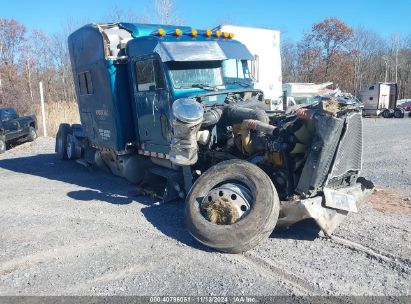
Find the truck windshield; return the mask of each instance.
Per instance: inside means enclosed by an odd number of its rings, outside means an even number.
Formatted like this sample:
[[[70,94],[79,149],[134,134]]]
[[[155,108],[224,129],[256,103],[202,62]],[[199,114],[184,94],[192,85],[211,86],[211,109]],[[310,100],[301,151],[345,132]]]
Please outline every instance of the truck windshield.
[[[211,88],[213,89],[218,86],[224,85],[222,69],[220,61],[205,61],[203,62],[169,62],[168,65],[169,74],[172,82],[175,89],[192,88]]]
[[[236,83],[243,83],[248,86],[252,81],[249,68],[249,65],[251,65],[251,61],[249,62],[246,60],[229,59],[222,62],[223,72],[225,81],[227,84]]]

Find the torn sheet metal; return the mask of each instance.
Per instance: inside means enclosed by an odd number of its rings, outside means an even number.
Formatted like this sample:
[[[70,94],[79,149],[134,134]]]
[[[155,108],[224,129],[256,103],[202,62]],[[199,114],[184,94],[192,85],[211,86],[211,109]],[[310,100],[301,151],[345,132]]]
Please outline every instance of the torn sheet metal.
[[[338,199],[337,202],[333,196],[331,200],[321,196],[301,200],[291,201],[287,201],[281,202],[281,207],[280,216],[277,223],[277,226],[289,226],[302,220],[310,218],[314,219],[323,232],[327,235],[331,235],[348,214],[349,211],[342,209],[336,209],[337,205],[341,208],[356,210],[357,207],[372,190],[367,189],[363,189],[361,185],[357,183],[357,185],[349,188],[345,191],[338,191],[339,194],[354,200],[355,208],[351,206],[348,208],[343,204],[338,205]],[[334,205],[333,209],[328,205]],[[332,191],[328,191],[328,196]]]

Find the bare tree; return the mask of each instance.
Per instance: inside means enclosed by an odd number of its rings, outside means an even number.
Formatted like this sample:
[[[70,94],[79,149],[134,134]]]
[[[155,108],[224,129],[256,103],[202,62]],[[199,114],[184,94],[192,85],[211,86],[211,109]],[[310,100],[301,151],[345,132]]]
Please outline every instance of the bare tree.
[[[348,25],[336,18],[327,18],[321,22],[314,24],[312,27],[311,33],[309,37],[319,44],[320,44],[323,50],[325,63],[325,67],[324,76],[327,77],[328,75],[329,69],[333,59],[337,52],[345,51],[345,47],[352,37],[352,29]]]
[[[18,87],[18,79],[19,81],[18,72],[18,65],[16,65],[20,53],[26,41],[26,37],[25,37],[27,30],[25,26],[13,19],[0,19],[0,80],[1,84],[0,97],[0,104],[4,104],[8,98],[15,99],[21,97],[21,91]]]
[[[329,18],[312,26],[311,31],[305,34],[303,39],[296,44],[295,52],[291,51],[293,46],[288,41],[283,42],[282,49],[284,80],[291,82],[295,81],[314,82],[332,81],[340,86],[344,90],[357,94],[362,87],[372,83],[384,81],[394,81],[398,83],[400,98],[411,97],[411,35],[405,38],[395,34],[385,40],[375,33],[364,28],[358,28],[352,31],[349,26],[334,18]]]
[[[137,22],[135,23],[143,22],[147,22],[147,18],[143,15],[139,16],[136,15],[132,9],[123,9],[116,5],[111,9],[110,8],[110,12],[104,19],[108,22],[117,22],[115,23],[122,22]]]
[[[281,43],[281,52],[282,72],[282,76],[283,82],[290,82],[296,79],[297,75],[297,68],[298,64],[297,55],[297,48],[293,41],[289,39],[283,39]]]
[[[312,82],[323,81],[320,77],[322,74],[322,49],[314,44],[312,40],[307,33],[304,37],[304,39],[297,44],[298,68],[296,73],[299,75],[298,77],[301,81],[306,82]]]
[[[390,51],[393,63],[394,63],[393,72],[394,76],[393,78],[395,82],[398,82],[398,73],[399,55],[400,49],[402,46],[402,40],[399,34],[395,33],[396,34],[391,34],[389,38]]]
[[[372,81],[369,76],[376,73],[375,69],[372,71],[374,67],[381,64],[382,57],[376,61],[375,60],[382,51],[384,45],[383,41],[376,33],[361,27],[355,29],[353,32],[353,37],[350,47],[352,51],[352,55],[354,60],[354,72],[352,93],[357,94],[362,87]]]
[[[154,4],[155,10],[157,17],[158,22],[161,24],[181,24],[181,19],[177,16],[176,11],[175,4],[173,0],[154,0]]]

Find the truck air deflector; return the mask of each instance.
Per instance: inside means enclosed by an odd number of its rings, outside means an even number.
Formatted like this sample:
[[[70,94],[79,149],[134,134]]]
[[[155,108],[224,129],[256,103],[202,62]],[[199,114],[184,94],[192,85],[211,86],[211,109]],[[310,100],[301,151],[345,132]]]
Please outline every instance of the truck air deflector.
[[[250,52],[246,48],[245,46],[240,43],[231,41],[205,41],[201,42],[197,41],[189,41],[185,42],[162,42],[158,43],[153,52],[157,52],[163,62],[172,61],[198,61],[211,60],[209,61],[218,60],[234,59],[243,60],[252,60],[253,58]]]

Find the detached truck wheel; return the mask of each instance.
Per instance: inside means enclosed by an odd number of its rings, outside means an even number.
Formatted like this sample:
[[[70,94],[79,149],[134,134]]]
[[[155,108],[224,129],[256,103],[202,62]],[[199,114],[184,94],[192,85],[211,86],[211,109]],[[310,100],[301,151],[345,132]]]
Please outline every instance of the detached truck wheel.
[[[55,151],[57,154],[59,158],[64,160],[68,159],[66,142],[68,134],[70,134],[70,125],[65,123],[61,124],[60,123],[59,129],[56,136],[56,140]]]
[[[220,163],[212,167],[199,177],[192,187],[186,199],[186,224],[191,235],[199,242],[209,247],[228,253],[237,253],[244,252],[254,247],[263,240],[269,237],[277,222],[279,214],[280,205],[277,192],[272,182],[265,172],[252,163],[240,160],[228,160]]]

